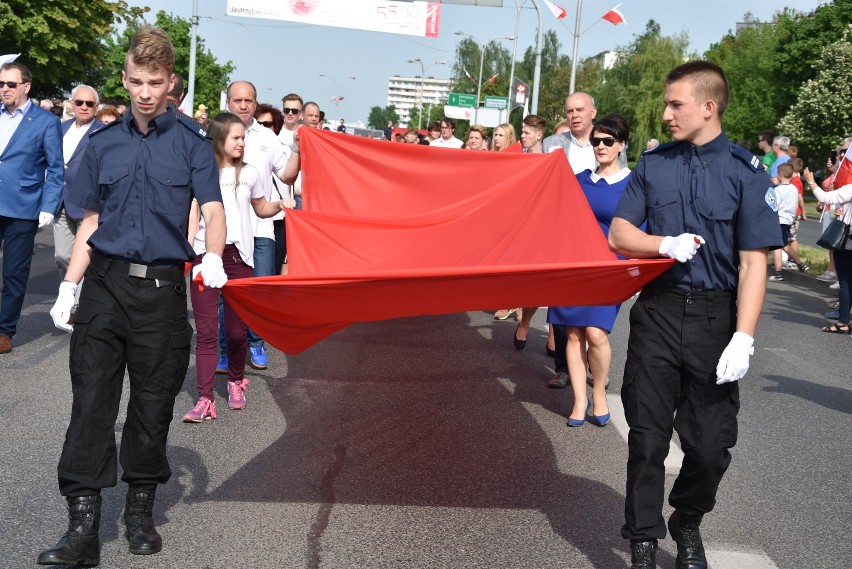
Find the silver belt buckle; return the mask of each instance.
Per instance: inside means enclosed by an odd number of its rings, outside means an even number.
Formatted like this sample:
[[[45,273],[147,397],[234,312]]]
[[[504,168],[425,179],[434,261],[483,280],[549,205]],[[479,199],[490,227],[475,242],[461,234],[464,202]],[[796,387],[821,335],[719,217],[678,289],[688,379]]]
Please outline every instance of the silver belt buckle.
[[[146,278],[148,266],[133,263],[129,263],[129,268],[128,275],[139,278]]]

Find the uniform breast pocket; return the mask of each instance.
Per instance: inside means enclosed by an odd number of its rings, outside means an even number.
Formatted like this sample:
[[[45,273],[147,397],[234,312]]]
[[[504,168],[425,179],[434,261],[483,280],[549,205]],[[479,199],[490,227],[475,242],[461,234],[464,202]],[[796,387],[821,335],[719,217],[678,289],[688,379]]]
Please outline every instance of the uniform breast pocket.
[[[696,207],[701,217],[704,226],[702,230],[705,238],[711,238],[716,244],[725,243],[731,244],[733,239],[733,231],[731,231],[731,224],[735,216],[736,208],[735,204],[728,204],[712,200],[706,198],[698,197],[696,200]]]
[[[189,180],[189,173],[175,170],[160,169],[148,174],[148,190],[147,203],[149,210],[160,215],[182,217],[188,214],[190,201]]]
[[[42,181],[38,180],[26,180],[22,179],[20,182],[20,189],[22,194],[34,194],[38,193],[41,189],[42,185]]]
[[[667,235],[672,234],[672,228],[676,229],[680,226],[679,222],[680,216],[678,204],[679,204],[679,199],[677,191],[653,191],[646,194],[645,202],[648,215],[648,219],[651,224],[651,228],[655,234]]]
[[[129,181],[127,165],[102,169],[98,175],[99,197],[103,205],[102,210],[105,213],[116,211],[124,201],[124,197],[127,192]]]

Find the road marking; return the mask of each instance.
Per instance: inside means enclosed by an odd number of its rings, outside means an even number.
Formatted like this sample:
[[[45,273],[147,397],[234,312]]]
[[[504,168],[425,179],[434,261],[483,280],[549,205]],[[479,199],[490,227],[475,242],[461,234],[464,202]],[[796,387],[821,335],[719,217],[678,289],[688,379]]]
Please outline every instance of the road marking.
[[[629,429],[623,409],[620,396],[612,394],[606,396],[611,417],[611,421],[622,437],[627,443]],[[669,452],[665,460],[665,466],[667,474],[675,474],[679,473],[684,456],[682,451],[673,439],[670,443],[669,448]]]
[[[742,551],[732,550],[724,550],[706,549],[707,564],[715,569],[778,569],[778,566],[761,550]],[[737,547],[735,546],[725,546],[728,547]]]

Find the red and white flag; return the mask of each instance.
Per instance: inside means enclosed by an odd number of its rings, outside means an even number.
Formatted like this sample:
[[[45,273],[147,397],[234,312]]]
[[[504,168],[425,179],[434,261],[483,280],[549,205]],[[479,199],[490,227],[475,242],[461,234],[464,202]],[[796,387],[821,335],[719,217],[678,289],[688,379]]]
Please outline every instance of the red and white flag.
[[[491,84],[496,84],[499,74],[495,74],[486,81]]]
[[[834,180],[834,188],[837,189],[841,187],[852,183],[852,153],[847,151],[836,172]]]
[[[463,67],[463,71],[467,78],[472,82],[476,83],[476,79],[464,68]]]
[[[619,9],[621,5],[620,3],[601,17],[603,19],[613,24],[613,25],[624,24],[626,25],[626,20],[623,14]]]
[[[556,19],[561,19],[567,16],[567,12],[565,9],[560,7],[553,3],[548,0],[543,0],[546,5]]]

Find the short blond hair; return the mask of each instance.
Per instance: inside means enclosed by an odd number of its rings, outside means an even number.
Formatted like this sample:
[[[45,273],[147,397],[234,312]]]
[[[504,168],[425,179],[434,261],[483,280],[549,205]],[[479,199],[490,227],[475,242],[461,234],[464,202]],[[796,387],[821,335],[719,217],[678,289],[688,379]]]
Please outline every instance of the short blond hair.
[[[125,61],[125,71],[131,58],[134,64],[147,67],[165,69],[168,73],[172,73],[175,65],[175,51],[173,45],[168,36],[164,31],[149,24],[144,24],[133,35]]]

